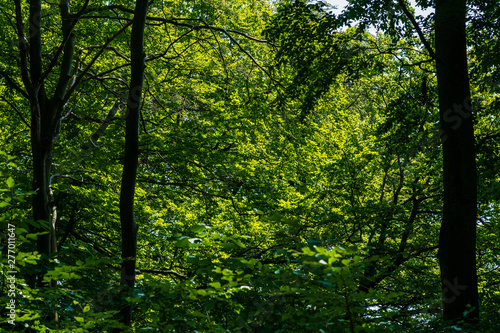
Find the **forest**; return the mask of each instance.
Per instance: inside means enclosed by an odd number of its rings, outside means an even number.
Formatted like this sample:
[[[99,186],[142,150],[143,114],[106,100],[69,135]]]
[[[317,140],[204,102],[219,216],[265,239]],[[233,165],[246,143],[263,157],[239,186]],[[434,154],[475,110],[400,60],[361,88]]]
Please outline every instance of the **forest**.
[[[500,332],[500,0],[349,0],[345,6],[334,0],[72,0],[0,0],[0,301],[0,332],[323,332],[355,333],[372,332]]]

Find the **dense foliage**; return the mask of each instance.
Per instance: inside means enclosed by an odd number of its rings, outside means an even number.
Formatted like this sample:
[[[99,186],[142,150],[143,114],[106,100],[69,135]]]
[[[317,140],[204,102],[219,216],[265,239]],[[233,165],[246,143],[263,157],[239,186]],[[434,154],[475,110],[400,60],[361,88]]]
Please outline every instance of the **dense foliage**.
[[[123,258],[120,218],[120,188],[124,158],[126,120],[134,87],[131,83],[131,30],[134,14],[134,1],[74,1],[21,3],[17,0],[0,5],[0,174],[1,304],[15,303],[15,322],[5,305],[0,310],[0,331],[48,332],[499,332],[499,322],[500,144],[498,65],[498,2],[470,1],[467,20],[468,56],[478,181],[477,270],[481,322],[468,322],[469,307],[463,313],[464,321],[449,323],[442,320],[443,302],[454,302],[442,294],[438,253],[443,204],[442,132],[440,128],[436,66],[401,7],[406,1],[353,1],[341,16],[332,14],[330,6],[322,2],[286,1],[156,1],[149,4],[144,35],[145,61],[139,129],[139,153],[135,192],[135,219],[137,223],[137,251],[134,288],[123,289],[122,264],[134,258]],[[52,140],[46,202],[49,220],[34,219],[34,209],[43,189],[33,185],[37,167],[35,153],[43,139]],[[39,3],[41,76],[35,81],[35,54],[32,4]],[[57,104],[50,122],[58,125],[51,138],[33,138],[53,102]],[[423,35],[432,40],[432,15],[415,17]],[[126,326],[120,313],[131,306],[132,325]],[[44,237],[52,243],[45,253],[39,242]],[[457,294],[464,288],[456,282],[449,287]],[[432,8],[430,1],[416,1],[423,8]],[[40,87],[33,95],[27,82]]]

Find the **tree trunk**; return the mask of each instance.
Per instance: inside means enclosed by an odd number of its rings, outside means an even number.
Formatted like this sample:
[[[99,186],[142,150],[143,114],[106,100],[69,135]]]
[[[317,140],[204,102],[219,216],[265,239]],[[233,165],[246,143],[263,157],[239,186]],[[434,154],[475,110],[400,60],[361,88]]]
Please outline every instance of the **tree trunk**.
[[[33,189],[36,193],[32,200],[33,214],[34,222],[51,223],[50,202],[50,171],[52,163],[52,156],[53,146],[55,139],[53,133],[51,133],[52,123],[51,118],[53,117],[42,79],[41,27],[41,1],[33,0],[30,3],[29,31],[30,35],[29,50],[29,69],[30,83],[26,86],[30,98],[31,114],[31,143],[33,159]],[[41,264],[42,270],[36,278],[39,285],[41,285],[47,262],[48,257],[52,251],[51,247],[53,231],[49,228],[48,233],[38,236],[37,243],[37,249],[39,253],[43,255]],[[47,228],[42,227],[32,229],[36,232],[47,232]]]
[[[122,178],[120,198],[120,213],[122,240],[122,258],[130,258],[122,262],[121,280],[122,290],[125,293],[133,289],[135,282],[136,256],[137,250],[137,233],[138,227],[135,220],[134,211],[134,198],[139,152],[139,129],[140,109],[143,81],[145,58],[143,47],[144,39],[144,31],[148,4],[148,0],[137,0],[135,9],[134,18],[131,36],[131,75],[130,88],[127,109],[124,164]],[[120,312],[122,323],[128,326],[131,326],[131,321],[132,305],[127,305]]]
[[[32,129],[31,141],[32,145],[33,165],[33,189],[37,193],[32,197],[33,217],[35,222],[49,223],[51,221],[50,202],[50,172],[52,161],[52,151],[53,145],[49,142],[50,138],[46,140],[41,139],[48,136],[46,131],[40,130],[39,119],[32,119],[31,125]],[[37,243],[37,251],[42,254],[48,257],[53,252],[51,238],[54,233],[51,226],[49,232],[38,236]],[[31,231],[38,232],[48,231],[44,227],[34,228]],[[42,276],[38,276],[38,280],[41,281]]]
[[[443,170],[444,198],[443,217],[439,241],[439,258],[441,273],[444,320],[455,322],[462,320],[473,323],[479,319],[479,309],[476,267],[476,225],[477,203],[477,181],[474,146],[474,135],[467,61],[465,21],[466,17],[466,0],[437,0],[436,4],[435,23],[435,41],[438,90],[443,149]]]
[[[48,232],[39,236],[37,240],[37,249],[40,254],[44,255],[41,263],[42,271],[34,278],[27,278],[33,283],[36,278],[40,286],[46,270],[46,261],[51,253],[56,252],[55,218],[51,217],[56,208],[51,206],[51,197],[50,180],[53,148],[59,134],[60,120],[64,106],[63,102],[71,75],[70,74],[74,50],[74,36],[72,30],[72,20],[69,9],[69,0],[61,0],[59,4],[62,24],[61,28],[65,43],[63,49],[59,71],[59,78],[52,97],[48,98],[45,89],[44,81],[47,74],[43,74],[43,61],[41,41],[42,9],[40,0],[31,0],[29,4],[29,70],[27,63],[27,55],[21,11],[21,4],[18,0],[15,2],[16,8],[16,21],[18,29],[19,47],[21,62],[21,72],[24,85],[28,93],[31,110],[31,144],[33,159],[33,190],[37,192],[32,198],[33,216],[35,223],[42,221],[48,225],[48,230],[44,227],[35,227],[30,231],[37,232]]]

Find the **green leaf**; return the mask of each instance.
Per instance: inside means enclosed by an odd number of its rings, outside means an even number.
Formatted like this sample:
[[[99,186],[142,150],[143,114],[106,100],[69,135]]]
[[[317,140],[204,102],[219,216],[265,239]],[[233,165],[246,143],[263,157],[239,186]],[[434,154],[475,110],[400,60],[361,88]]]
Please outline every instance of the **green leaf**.
[[[216,281],[217,282],[209,283],[210,287],[211,286],[215,289],[220,289],[221,287],[221,286],[220,282]]]
[[[200,233],[205,231],[208,227],[206,225],[200,224],[201,225],[196,225],[191,227],[190,230],[194,233]]]
[[[237,245],[242,248],[246,247],[245,246],[240,240],[234,239],[233,242]]]
[[[183,236],[179,238],[175,244],[175,246],[180,247],[189,247],[191,243],[188,237],[184,236]]]
[[[14,187],[15,183],[14,179],[11,177],[9,177],[6,181],[7,186],[10,188]]]

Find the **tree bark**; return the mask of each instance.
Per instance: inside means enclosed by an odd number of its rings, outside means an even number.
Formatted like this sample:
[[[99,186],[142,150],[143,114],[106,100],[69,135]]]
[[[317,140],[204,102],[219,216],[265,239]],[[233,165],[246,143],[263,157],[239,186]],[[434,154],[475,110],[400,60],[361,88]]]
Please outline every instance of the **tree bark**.
[[[466,0],[437,0],[436,4],[435,23],[435,40],[437,75],[440,116],[440,123],[442,131],[444,200],[443,217],[440,233],[438,254],[441,274],[444,320],[455,322],[462,320],[473,323],[479,320],[479,309],[476,268],[476,226],[477,204],[477,180],[475,158],[473,120],[468,73],[465,24],[466,18]]]
[[[59,70],[59,77],[52,97],[48,98],[45,89],[44,81],[48,73],[43,74],[43,61],[41,41],[42,9],[40,0],[31,0],[29,4],[29,68],[28,70],[25,38],[22,32],[22,26],[21,5],[19,1],[15,1],[16,9],[16,19],[18,30],[19,47],[21,59],[21,71],[23,82],[28,93],[31,111],[31,144],[33,163],[33,190],[37,192],[32,198],[33,216],[35,222],[43,221],[49,227],[35,227],[30,231],[37,232],[48,232],[39,236],[37,240],[37,251],[44,256],[45,261],[51,253],[56,252],[55,225],[52,217],[55,207],[51,207],[51,197],[50,180],[53,148],[59,134],[60,120],[64,105],[63,101],[71,75],[70,74],[74,50],[74,36],[72,30],[72,22],[69,9],[69,0],[60,0],[61,28],[64,42],[61,46],[63,50]],[[43,268],[37,279],[40,286],[45,271]],[[42,261],[42,267],[46,266]]]
[[[24,82],[29,95],[31,112],[31,141],[33,168],[33,181],[32,188],[36,193],[32,198],[33,217],[35,222],[48,224],[49,228],[48,232],[44,227],[33,228],[32,231],[37,232],[47,232],[37,237],[37,250],[40,254],[45,255],[42,259],[42,272],[34,279],[38,280],[37,284],[41,285],[46,265],[45,261],[52,252],[52,242],[51,237],[53,233],[51,226],[50,191],[50,171],[52,163],[52,154],[54,142],[54,136],[51,132],[51,117],[52,119],[50,104],[47,98],[42,77],[41,29],[41,1],[35,0],[30,1],[29,28],[29,82]],[[20,42],[20,48],[24,46],[24,37]],[[22,20],[19,16],[17,20]]]
[[[122,292],[126,293],[134,288],[135,281],[135,277],[137,246],[137,232],[138,228],[134,214],[134,201],[136,178],[138,165],[139,149],[139,121],[145,61],[145,56],[143,48],[144,40],[144,31],[148,4],[148,0],[137,0],[136,4],[131,37],[131,77],[129,94],[127,106],[124,164],[122,178],[120,197],[120,212],[122,243],[122,258],[125,259],[122,264],[121,277]],[[131,326],[131,321],[132,305],[127,305],[120,312],[121,320],[124,325]],[[122,330],[115,330],[116,333]]]

